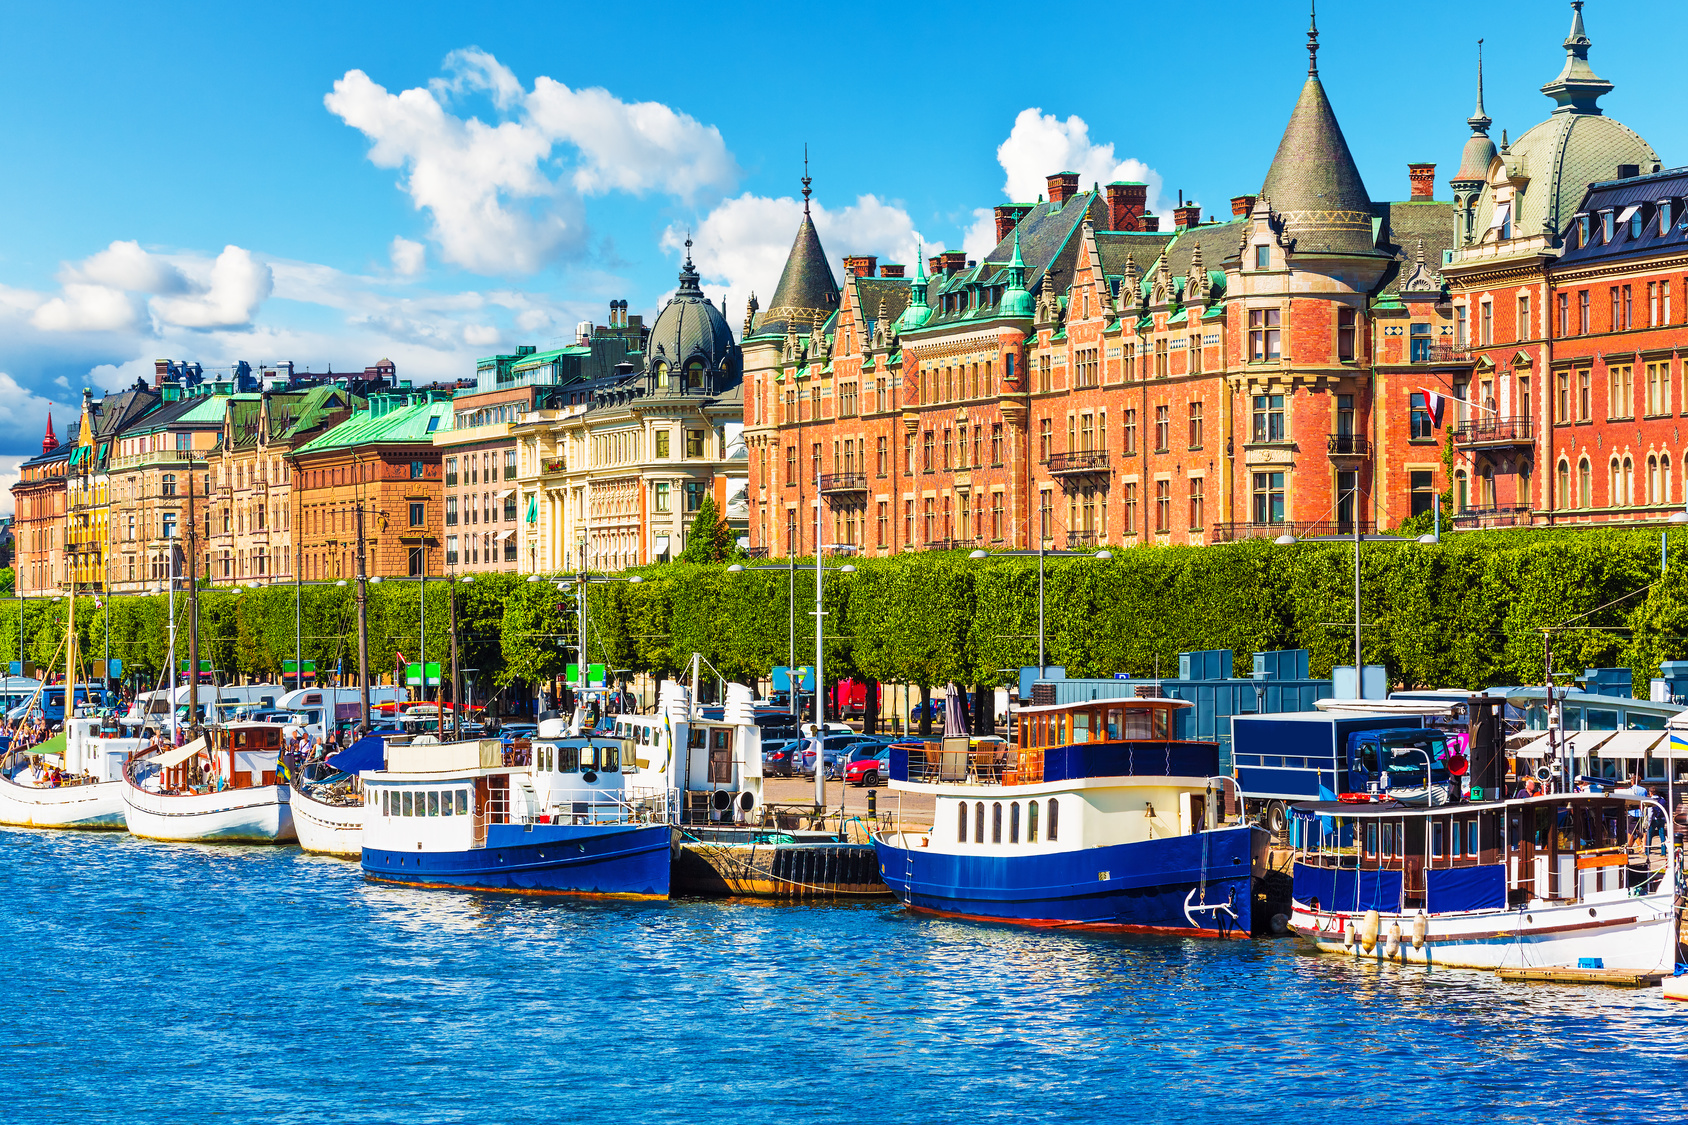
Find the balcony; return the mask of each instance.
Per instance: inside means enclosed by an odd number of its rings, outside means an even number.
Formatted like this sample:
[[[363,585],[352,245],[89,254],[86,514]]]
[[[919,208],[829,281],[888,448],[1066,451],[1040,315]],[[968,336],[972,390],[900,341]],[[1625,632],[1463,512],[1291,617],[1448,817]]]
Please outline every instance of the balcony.
[[[1353,434],[1330,434],[1327,440],[1327,449],[1330,456],[1349,456],[1364,457],[1370,454],[1370,444],[1364,436]]]
[[[1533,419],[1526,417],[1489,417],[1483,419],[1460,422],[1455,426],[1454,440],[1456,445],[1469,446],[1533,445]]]
[[[865,474],[851,473],[837,473],[820,476],[819,489],[824,494],[864,493],[868,491],[868,478]]]
[[[1362,535],[1375,534],[1375,523],[1363,521],[1357,525],[1351,520],[1330,521],[1288,521],[1261,523],[1243,522],[1216,523],[1213,527],[1213,542],[1232,542],[1254,538],[1275,538],[1287,534],[1300,538],[1352,536],[1357,532]]]
[[[1468,530],[1522,526],[1528,526],[1531,522],[1531,508],[1526,504],[1513,506],[1469,509],[1452,517],[1455,529]]]
[[[1083,450],[1052,453],[1047,462],[1051,475],[1105,474],[1109,472],[1109,453],[1105,450]]]

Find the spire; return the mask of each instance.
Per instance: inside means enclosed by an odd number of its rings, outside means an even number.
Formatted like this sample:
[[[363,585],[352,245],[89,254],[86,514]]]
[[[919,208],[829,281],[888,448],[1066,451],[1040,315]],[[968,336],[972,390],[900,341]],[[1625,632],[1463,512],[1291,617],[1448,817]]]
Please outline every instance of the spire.
[[[1307,46],[1309,54],[1309,66],[1308,73],[1310,77],[1317,77],[1318,73],[1317,65],[1318,39],[1318,33],[1316,25],[1316,0],[1310,0],[1310,23]]]
[[[1553,113],[1600,115],[1602,111],[1597,104],[1599,97],[1613,90],[1613,84],[1595,74],[1587,60],[1591,42],[1584,28],[1582,16],[1583,0],[1572,0],[1573,19],[1570,31],[1563,45],[1566,52],[1565,64],[1559,75],[1540,89],[1559,104]]]
[[[50,409],[47,415],[46,428],[41,450],[44,455],[52,452],[60,445],[54,430]]]

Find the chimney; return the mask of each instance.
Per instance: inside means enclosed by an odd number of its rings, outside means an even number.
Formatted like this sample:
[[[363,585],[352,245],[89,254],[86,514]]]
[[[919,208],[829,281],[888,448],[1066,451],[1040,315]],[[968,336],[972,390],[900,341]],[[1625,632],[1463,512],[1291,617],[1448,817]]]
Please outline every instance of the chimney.
[[[856,277],[874,277],[878,257],[869,255],[847,255],[844,259],[844,267],[846,275]]]
[[[903,264],[891,263],[885,263],[880,266],[880,277],[885,278],[901,278],[905,277],[905,267]]]
[[[1140,221],[1140,227],[1141,231],[1151,233],[1158,232],[1160,223],[1159,217],[1149,212],[1145,211]]]
[[[1142,229],[1141,224],[1142,217],[1146,210],[1147,187],[1145,183],[1117,181],[1106,186],[1106,194],[1110,229],[1114,231],[1138,231]]]
[[[1258,197],[1252,194],[1247,194],[1231,197],[1231,212],[1233,217],[1245,217],[1250,214]]]
[[[1174,211],[1174,221],[1176,229],[1182,230],[1197,226],[1200,222],[1200,207],[1196,204],[1190,203],[1177,206]]]
[[[1409,176],[1411,187],[1410,202],[1429,202],[1434,200],[1434,176],[1436,163],[1409,163]]]
[[[1030,204],[1008,204],[995,206],[994,211],[996,238],[999,243],[1008,239],[1017,225],[1032,208]]]
[[[1048,176],[1047,180],[1050,203],[1056,207],[1063,206],[1066,201],[1078,193],[1078,175],[1074,172],[1059,172]]]

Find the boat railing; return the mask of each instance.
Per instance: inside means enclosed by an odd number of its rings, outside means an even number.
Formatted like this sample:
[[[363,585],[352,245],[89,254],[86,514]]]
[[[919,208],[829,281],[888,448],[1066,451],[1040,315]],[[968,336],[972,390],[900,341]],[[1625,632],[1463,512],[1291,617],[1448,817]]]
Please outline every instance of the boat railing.
[[[496,789],[485,798],[485,816],[488,823],[524,825],[588,825],[666,823],[671,809],[676,806],[677,793],[673,790],[630,797],[621,791],[586,789],[582,790],[552,790],[540,795]]]

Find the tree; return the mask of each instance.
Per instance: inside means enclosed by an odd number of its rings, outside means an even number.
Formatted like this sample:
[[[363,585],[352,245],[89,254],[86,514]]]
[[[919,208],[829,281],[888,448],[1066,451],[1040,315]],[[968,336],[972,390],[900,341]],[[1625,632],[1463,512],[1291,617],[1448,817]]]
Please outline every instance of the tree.
[[[724,560],[728,551],[728,529],[719,516],[712,496],[706,493],[690,527],[686,544],[679,557],[681,561],[697,563],[710,563]]]

